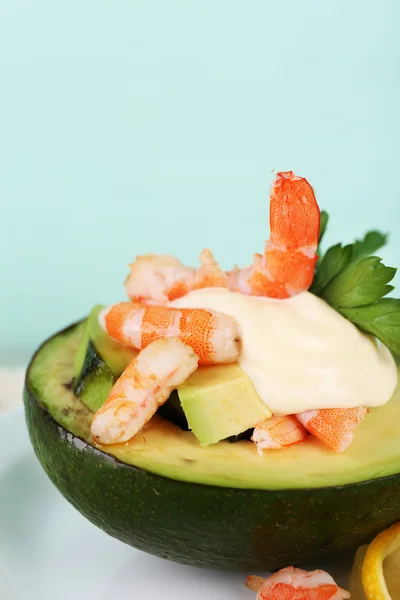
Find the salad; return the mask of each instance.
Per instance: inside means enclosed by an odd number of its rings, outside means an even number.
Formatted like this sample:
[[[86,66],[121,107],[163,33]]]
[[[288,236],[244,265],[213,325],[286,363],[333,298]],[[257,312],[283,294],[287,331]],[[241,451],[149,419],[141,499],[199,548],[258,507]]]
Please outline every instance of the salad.
[[[132,263],[124,286],[130,300],[104,308],[99,315],[100,326],[114,342],[139,352],[126,368],[93,418],[91,428],[94,441],[105,445],[126,442],[136,435],[168,399],[174,389],[182,389],[183,407],[190,427],[203,445],[223,438],[212,434],[217,426],[212,422],[222,410],[206,415],[204,407],[193,410],[194,401],[184,395],[197,369],[207,370],[212,365],[238,364],[252,389],[253,397],[246,409],[251,416],[230,433],[238,435],[252,429],[251,438],[261,456],[267,450],[280,449],[305,442],[312,435],[333,452],[344,452],[351,444],[357,428],[372,407],[381,406],[389,401],[397,385],[397,369],[392,352],[400,352],[399,300],[384,297],[393,289],[389,284],[396,270],[384,266],[379,257],[371,256],[386,240],[386,235],[371,231],[363,240],[347,246],[335,245],[322,256],[319,248],[327,223],[327,213],[321,214],[312,188],[307,181],[291,172],[277,173],[270,200],[270,237],[263,254],[255,254],[253,265],[241,269],[236,266],[228,273],[222,270],[208,248],[200,254],[200,268],[187,267],[170,255],[142,255]],[[241,408],[227,405],[224,420],[241,422]]]
[[[340,600],[350,597],[325,571],[306,572],[299,566],[367,545],[377,534],[400,519],[400,391],[397,359],[400,354],[400,299],[391,297],[396,269],[385,266],[377,253],[387,240],[387,235],[373,230],[350,245],[337,244],[323,251],[328,214],[320,210],[310,183],[292,172],[277,173],[270,197],[270,238],[250,266],[223,271],[208,248],[201,252],[199,267],[189,267],[170,255],[137,256],[124,282],[127,299],[110,306],[94,306],[87,318],[54,335],[37,350],[28,369],[25,390],[25,409],[30,438],[42,466],[63,495],[87,518],[113,536],[137,548],[174,561],[205,568],[277,572],[265,580],[251,575],[246,584],[259,598]],[[369,600],[382,585],[382,561],[400,539],[398,525],[362,555],[362,581]],[[388,569],[388,582],[392,580],[393,566]],[[355,585],[359,587],[360,575],[356,572]]]

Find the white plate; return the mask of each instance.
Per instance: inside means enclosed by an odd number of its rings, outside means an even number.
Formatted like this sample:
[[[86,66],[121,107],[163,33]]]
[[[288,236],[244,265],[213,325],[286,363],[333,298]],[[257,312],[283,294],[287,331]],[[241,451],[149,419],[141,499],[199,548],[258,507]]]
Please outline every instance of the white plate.
[[[245,573],[212,572],[180,565],[142,553],[108,536],[85,519],[62,497],[44,473],[30,445],[22,408],[0,416],[0,599],[5,600],[72,600],[188,600],[255,600],[255,596],[244,587]],[[346,569],[338,564],[326,567],[341,585],[346,586]],[[327,565],[315,565],[323,569]]]

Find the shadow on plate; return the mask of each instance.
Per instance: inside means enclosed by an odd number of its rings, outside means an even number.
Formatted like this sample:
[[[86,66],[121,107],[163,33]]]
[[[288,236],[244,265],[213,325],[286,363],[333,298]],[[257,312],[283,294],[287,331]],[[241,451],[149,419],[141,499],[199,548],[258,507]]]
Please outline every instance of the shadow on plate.
[[[18,548],[18,554],[16,558],[21,559],[21,551],[31,552],[31,541],[30,537],[32,531],[36,532],[44,529],[54,508],[60,500],[59,496],[33,456],[24,456],[12,462],[6,472],[2,474],[0,492],[0,536],[1,546],[6,546],[10,554],[14,548]],[[35,522],[35,529],[30,525]]]
[[[255,600],[255,596],[243,585],[247,574],[215,571],[210,571],[182,565],[141,553],[137,553],[133,559],[125,564],[113,577],[97,600],[107,600],[111,597],[115,600],[121,600],[131,597],[133,590],[136,597],[144,599],[157,598],[161,597],[167,600],[190,598],[190,600],[241,600]]]

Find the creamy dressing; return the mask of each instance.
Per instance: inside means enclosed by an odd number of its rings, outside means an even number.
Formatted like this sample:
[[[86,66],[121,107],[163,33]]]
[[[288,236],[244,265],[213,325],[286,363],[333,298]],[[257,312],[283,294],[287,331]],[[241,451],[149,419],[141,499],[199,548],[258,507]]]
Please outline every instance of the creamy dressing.
[[[372,336],[364,334],[321,299],[306,291],[288,300],[279,300],[250,296],[218,288],[210,288],[191,292],[169,305],[182,308],[203,308],[215,310],[233,316],[239,324],[242,337],[242,349],[239,359],[240,366],[250,379],[263,402],[276,414],[294,414],[317,408],[349,408],[362,405],[372,407],[383,405],[391,398],[397,383],[397,369],[391,351]]]

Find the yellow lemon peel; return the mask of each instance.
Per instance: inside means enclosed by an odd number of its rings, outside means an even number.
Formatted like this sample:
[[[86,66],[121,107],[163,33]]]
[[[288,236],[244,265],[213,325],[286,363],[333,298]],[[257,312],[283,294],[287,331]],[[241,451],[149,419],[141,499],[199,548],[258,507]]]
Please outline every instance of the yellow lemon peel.
[[[363,546],[358,550],[354,564],[352,574],[351,588],[352,600],[400,600],[400,522],[383,531],[373,540],[369,546]]]

